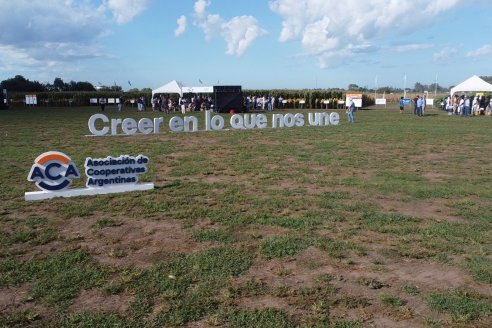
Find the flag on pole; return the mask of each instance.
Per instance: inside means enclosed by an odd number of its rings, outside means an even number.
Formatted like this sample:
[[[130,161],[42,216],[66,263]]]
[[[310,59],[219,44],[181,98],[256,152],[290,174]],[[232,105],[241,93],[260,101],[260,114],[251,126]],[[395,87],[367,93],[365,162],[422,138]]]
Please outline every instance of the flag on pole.
[[[128,84],[131,86],[132,86],[130,80],[128,80]]]
[[[200,79],[198,79],[199,83],[202,84],[203,84],[202,80]]]

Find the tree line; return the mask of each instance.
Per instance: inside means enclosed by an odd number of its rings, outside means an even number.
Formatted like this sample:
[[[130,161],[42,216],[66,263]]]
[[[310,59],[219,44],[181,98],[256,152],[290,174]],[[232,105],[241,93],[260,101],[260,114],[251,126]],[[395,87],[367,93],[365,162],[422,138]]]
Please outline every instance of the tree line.
[[[1,83],[2,88],[6,89],[10,92],[75,92],[94,91],[98,90],[103,91],[122,91],[122,87],[117,85],[109,86],[101,86],[96,88],[92,83],[84,81],[76,81],[64,82],[62,78],[56,77],[52,83],[41,83],[38,81],[32,81],[21,75],[17,75],[12,78],[4,80]]]
[[[6,89],[10,92],[58,92],[97,91],[112,91],[119,92],[123,91],[122,87],[118,85],[107,86],[103,85],[96,87],[89,82],[83,81],[77,81],[64,82],[62,78],[56,77],[52,83],[41,83],[37,81],[32,81],[21,75],[16,75],[15,77],[4,80],[1,83],[2,88]],[[365,92],[392,93],[403,93],[404,89],[388,86],[378,87],[377,90],[366,87],[359,86],[354,83],[350,83],[347,89],[349,91]],[[416,92],[421,93],[425,91],[431,92],[436,91],[440,93],[448,92],[453,86],[446,88],[437,83],[425,84],[416,82],[413,88],[407,88],[406,92]],[[140,91],[146,93],[152,89],[146,88],[140,90],[134,88],[129,92],[136,92]],[[481,76],[482,79],[492,84],[492,76]],[[319,90],[337,90],[335,89],[313,89],[312,92]]]
[[[413,88],[407,88],[406,92],[413,92],[422,93],[425,91],[441,93],[448,92],[451,88],[446,88],[440,85],[435,83],[427,84],[423,84],[419,82],[416,82]],[[400,93],[404,93],[403,88],[398,88],[387,86],[378,87],[377,89],[372,89],[365,87],[361,87],[356,84],[349,84],[348,89],[350,91],[367,92],[371,93],[369,92],[388,93],[386,94],[395,93],[393,94]]]

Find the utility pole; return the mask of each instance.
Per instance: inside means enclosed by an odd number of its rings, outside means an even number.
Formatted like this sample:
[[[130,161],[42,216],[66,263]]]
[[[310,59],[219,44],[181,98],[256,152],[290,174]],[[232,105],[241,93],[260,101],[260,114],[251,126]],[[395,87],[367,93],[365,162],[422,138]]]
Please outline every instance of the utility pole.
[[[378,77],[376,74],[375,81],[375,89],[374,94],[375,92],[374,99],[376,101],[377,94],[378,82]]]
[[[406,86],[407,76],[405,72],[404,79],[404,97],[406,100]]]

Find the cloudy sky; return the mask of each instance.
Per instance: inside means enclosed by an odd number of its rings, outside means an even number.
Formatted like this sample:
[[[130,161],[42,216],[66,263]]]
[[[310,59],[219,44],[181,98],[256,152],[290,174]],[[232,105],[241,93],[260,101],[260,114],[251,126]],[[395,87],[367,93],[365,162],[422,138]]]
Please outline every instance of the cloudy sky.
[[[417,82],[428,84],[437,81],[444,86],[454,85],[474,74],[492,76],[492,1],[487,0],[182,0],[0,0],[0,81],[20,74],[29,79],[52,83],[56,76],[66,81],[88,81],[96,85],[121,85],[124,89],[149,87],[154,88],[174,79],[190,86],[222,84],[241,85],[245,88],[345,88],[351,83],[371,88],[385,86],[404,87],[411,87]]]

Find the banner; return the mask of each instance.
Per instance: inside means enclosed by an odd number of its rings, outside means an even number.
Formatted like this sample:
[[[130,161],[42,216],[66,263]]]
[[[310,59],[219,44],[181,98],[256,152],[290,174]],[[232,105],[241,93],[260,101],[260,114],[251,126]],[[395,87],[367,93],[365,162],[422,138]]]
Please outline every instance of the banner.
[[[362,108],[362,94],[360,93],[355,94],[355,93],[353,94],[346,94],[346,100],[345,102],[346,106],[349,102],[351,97],[354,102],[355,106],[358,108]]]
[[[28,105],[37,105],[37,97],[34,93],[34,95],[25,95],[25,104]]]

